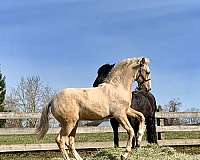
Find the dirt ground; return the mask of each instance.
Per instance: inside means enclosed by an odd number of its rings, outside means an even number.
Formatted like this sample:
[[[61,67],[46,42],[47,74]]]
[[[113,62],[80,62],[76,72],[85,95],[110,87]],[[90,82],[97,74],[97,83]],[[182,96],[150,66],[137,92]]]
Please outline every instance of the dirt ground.
[[[61,153],[58,151],[41,151],[35,152],[35,151],[33,152],[23,152],[7,153],[0,153],[0,160],[61,160],[62,158]],[[95,155],[97,151],[98,150],[92,149],[94,150],[88,150],[90,151],[84,150],[78,150],[78,152],[81,156],[82,157],[91,157],[95,156]]]

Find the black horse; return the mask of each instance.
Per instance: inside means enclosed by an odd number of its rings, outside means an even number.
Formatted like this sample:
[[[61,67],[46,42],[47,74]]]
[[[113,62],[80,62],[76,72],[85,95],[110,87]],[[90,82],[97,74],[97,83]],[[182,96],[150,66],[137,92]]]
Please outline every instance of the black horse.
[[[146,127],[147,133],[147,139],[148,143],[157,143],[156,129],[155,124],[155,123],[156,101],[154,96],[153,95],[153,94],[148,91],[145,90],[142,86],[142,84],[138,84],[138,86],[137,90],[132,92],[132,100],[131,107],[138,111],[142,112],[144,114],[145,118]],[[98,69],[98,75],[94,83],[93,82],[93,87],[97,87],[100,84],[104,82],[104,80],[107,76],[115,64],[109,65],[111,64],[105,64]],[[116,119],[112,118],[111,120],[110,118],[110,122],[114,132],[114,147],[119,147],[119,143],[118,132],[119,123]],[[128,117],[131,124],[134,130],[136,137],[139,129],[139,122],[136,118],[132,118]],[[134,138],[132,142],[132,147],[139,147],[137,140],[137,139]],[[144,83],[149,80],[142,79],[144,80],[143,83]]]

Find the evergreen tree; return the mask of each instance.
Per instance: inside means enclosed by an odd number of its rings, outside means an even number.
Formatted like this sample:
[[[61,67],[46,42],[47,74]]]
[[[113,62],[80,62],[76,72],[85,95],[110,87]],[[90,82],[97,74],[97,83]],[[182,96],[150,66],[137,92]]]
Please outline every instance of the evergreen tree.
[[[5,100],[6,89],[5,76],[2,75],[1,70],[0,73],[0,112],[4,112],[4,98]],[[6,120],[4,120],[0,119],[0,128],[4,127],[6,122]]]

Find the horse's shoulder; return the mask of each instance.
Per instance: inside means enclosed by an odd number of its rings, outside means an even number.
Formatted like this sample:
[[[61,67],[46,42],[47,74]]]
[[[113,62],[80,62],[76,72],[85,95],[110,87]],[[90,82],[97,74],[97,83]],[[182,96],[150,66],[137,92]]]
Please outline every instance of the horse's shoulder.
[[[143,104],[140,102],[146,102],[144,103],[149,104],[148,106],[154,111],[155,111],[157,107],[156,106],[156,101],[155,97],[151,92],[137,91],[133,91],[133,94],[132,99],[135,100],[133,99],[138,99],[138,105]]]
[[[139,91],[133,91],[132,93],[132,97],[138,99],[144,100],[148,100],[148,97],[147,99],[146,95]]]

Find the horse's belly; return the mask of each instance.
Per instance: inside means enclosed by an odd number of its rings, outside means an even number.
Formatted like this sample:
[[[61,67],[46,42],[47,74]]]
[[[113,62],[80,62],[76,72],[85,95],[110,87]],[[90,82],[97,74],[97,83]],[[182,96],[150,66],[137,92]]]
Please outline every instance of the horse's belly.
[[[82,107],[80,108],[79,117],[82,120],[98,120],[103,119],[107,117],[109,117],[109,109],[107,108],[103,108],[99,106],[95,107],[94,106],[92,107]]]

